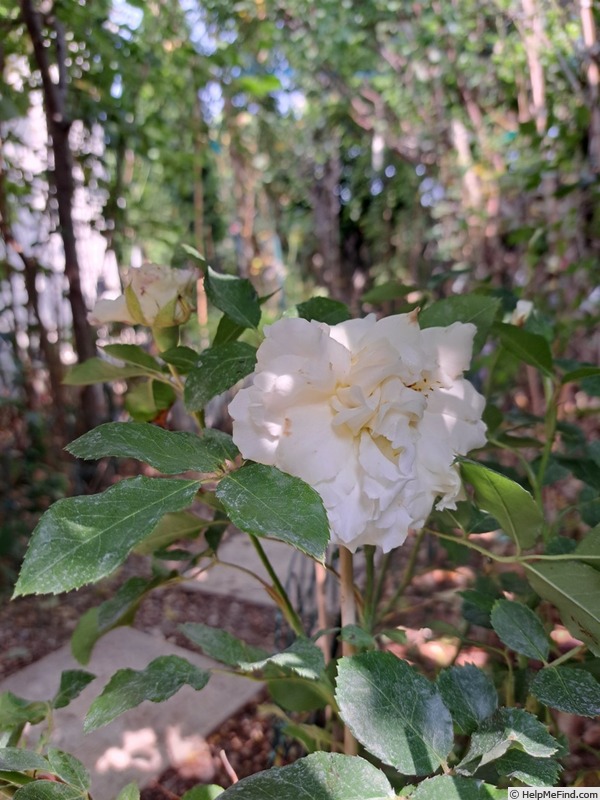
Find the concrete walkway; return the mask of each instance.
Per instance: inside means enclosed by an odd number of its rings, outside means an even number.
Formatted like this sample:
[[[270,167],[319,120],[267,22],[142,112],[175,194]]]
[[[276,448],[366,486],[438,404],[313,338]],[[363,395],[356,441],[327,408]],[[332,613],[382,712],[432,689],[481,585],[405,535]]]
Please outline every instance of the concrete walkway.
[[[176,654],[205,669],[218,666],[209,659],[171,644],[163,638],[128,628],[118,628],[105,636],[98,644],[86,670],[98,676],[69,707],[56,711],[50,744],[79,758],[90,772],[92,779],[91,793],[94,800],[112,800],[124,786],[134,780],[141,788],[159,775],[170,765],[183,766],[199,780],[211,781],[212,764],[204,738],[259,693],[261,685],[247,679],[220,673],[213,674],[207,686],[199,693],[186,686],[165,703],[154,704],[147,701],[123,714],[107,726],[88,734],[83,733],[83,720],[91,703],[100,693],[114,672],[120,668],[144,669],[157,656]],[[83,668],[72,656],[67,645],[7,678],[0,685],[0,692],[10,691],[29,700],[47,700],[56,694],[62,670]],[[244,572],[218,565],[187,585],[201,592],[223,595],[254,603],[269,605],[273,602],[260,584]],[[264,547],[278,575],[284,580],[290,575],[302,586],[314,576],[312,563],[292,548],[278,542],[263,540]],[[218,554],[222,560],[242,565],[267,579],[267,574],[248,538],[235,532],[223,544]],[[28,743],[35,745],[41,732],[38,725],[28,731]]]

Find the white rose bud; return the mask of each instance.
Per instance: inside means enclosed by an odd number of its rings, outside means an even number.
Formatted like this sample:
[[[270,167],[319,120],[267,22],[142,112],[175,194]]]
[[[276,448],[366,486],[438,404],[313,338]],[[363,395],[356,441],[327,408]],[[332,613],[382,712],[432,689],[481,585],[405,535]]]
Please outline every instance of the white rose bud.
[[[95,326],[112,322],[120,322],[130,324],[142,324],[156,328],[165,328],[183,324],[188,320],[195,305],[194,298],[194,290],[198,275],[197,271],[192,269],[173,269],[169,267],[150,264],[146,264],[139,268],[131,268],[127,276],[124,294],[113,300],[98,300],[88,316],[89,322]]]
[[[332,326],[302,319],[284,319],[267,328],[265,342],[260,346],[252,385],[238,392],[229,408],[233,421],[233,437],[243,456],[299,477],[320,493],[326,509],[334,542],[353,550],[365,544],[378,545],[386,552],[403,543],[410,529],[422,528],[435,502],[438,509],[455,508],[463,493],[455,457],[485,444],[485,425],[480,418],[486,401],[462,375],[470,363],[475,326],[458,322],[448,327],[420,329],[413,314],[393,316],[377,321],[374,315]]]

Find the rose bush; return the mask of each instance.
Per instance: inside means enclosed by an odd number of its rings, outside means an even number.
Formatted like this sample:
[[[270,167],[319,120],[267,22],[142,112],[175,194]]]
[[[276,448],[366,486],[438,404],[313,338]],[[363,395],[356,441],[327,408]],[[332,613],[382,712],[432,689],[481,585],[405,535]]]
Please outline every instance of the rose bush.
[[[194,290],[198,275],[197,271],[192,269],[173,269],[166,266],[145,263],[142,267],[129,269],[124,294],[114,299],[104,299],[98,300],[88,318],[91,324],[98,325],[114,322],[147,325],[154,328],[162,328],[183,324],[188,320],[195,305]]]
[[[320,493],[328,514],[333,541],[353,551],[365,544],[378,545],[386,552],[404,542],[409,530],[422,528],[437,498],[437,509],[454,508],[462,493],[455,457],[485,444],[485,426],[481,419],[485,400],[462,375],[470,363],[475,326],[461,323],[421,330],[413,313],[376,320],[375,315],[334,325],[300,319],[282,319],[266,329],[266,338],[258,351],[252,386],[240,390],[228,408],[234,421],[233,438],[245,458],[278,468],[307,482]]]

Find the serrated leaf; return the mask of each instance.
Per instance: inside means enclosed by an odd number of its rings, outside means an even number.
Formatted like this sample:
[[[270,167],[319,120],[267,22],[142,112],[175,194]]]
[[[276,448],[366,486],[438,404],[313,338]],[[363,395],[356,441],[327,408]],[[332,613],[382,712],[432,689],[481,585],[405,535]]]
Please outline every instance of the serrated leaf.
[[[309,321],[313,320],[333,325],[349,320],[351,316],[350,312],[347,306],[342,302],[325,297],[314,297],[307,301],[297,305],[298,316]]]
[[[248,464],[220,481],[215,494],[220,500],[233,524],[248,533],[259,536],[269,536],[286,542],[316,559],[323,561],[329,538],[329,528],[327,516],[321,499],[317,492],[301,480],[282,472],[274,467],[257,464]]]
[[[204,351],[199,356],[198,366],[189,373],[184,390],[184,401],[187,409],[192,412],[202,410],[209,400],[230,388],[253,371],[256,363],[256,348],[244,342],[233,341]]]
[[[52,773],[68,784],[85,793],[90,787],[90,777],[88,772],[82,763],[72,755],[54,748],[49,748],[47,757],[49,762]]]
[[[185,623],[179,626],[179,630],[192,642],[201,648],[206,655],[229,666],[237,667],[243,662],[250,662],[268,658],[269,654],[261,648],[251,646],[224,630],[208,626],[201,623]]]
[[[209,785],[199,785],[194,787],[182,795],[181,800],[214,800],[224,792],[223,788],[213,784]]]
[[[495,766],[499,774],[503,777],[516,779],[529,786],[549,787],[556,784],[562,766],[553,758],[540,758],[534,757],[522,751],[512,749],[495,762]]]
[[[19,788],[14,795],[14,800],[78,800],[81,798],[88,798],[88,793],[73,786],[55,781],[47,780],[35,780]]]
[[[411,800],[506,800],[506,790],[500,789],[473,778],[445,775],[441,775],[425,780],[418,785],[414,793],[410,795]]]
[[[595,656],[600,656],[600,572],[587,564],[574,561],[562,561],[557,563],[547,562],[526,563],[528,578],[533,588],[539,596],[553,603],[559,610],[563,623],[574,637],[586,643]]]
[[[341,641],[345,641],[360,649],[373,649],[375,646],[375,638],[363,628],[357,625],[351,624],[343,627],[338,636]],[[402,632],[392,631],[392,636]],[[404,633],[404,638],[406,641],[406,636]]]
[[[490,513],[496,518],[504,531],[523,548],[528,548],[534,545],[543,524],[543,517],[533,498],[524,488],[504,475],[475,462],[461,459],[461,471],[464,477],[474,488],[476,502],[481,509]]]
[[[459,295],[443,299],[429,306],[420,313],[418,321],[421,329],[433,327],[447,327],[455,322],[472,323],[478,328],[473,345],[473,352],[477,353],[482,348],[500,306],[500,299],[481,295],[470,294],[472,295]]]
[[[97,676],[81,670],[66,670],[61,673],[60,683],[59,688],[52,702],[53,708],[58,709],[68,706]]]
[[[538,700],[546,705],[564,712],[584,716],[592,717],[600,715],[600,683],[587,671],[580,669],[561,666],[555,667],[550,666],[538,672],[531,685],[531,692]]]
[[[549,654],[550,642],[547,634],[539,618],[530,608],[519,602],[501,599],[496,601],[491,613],[491,620],[492,626],[502,642],[517,653],[545,662]]]
[[[63,380],[64,385],[82,386],[127,379],[147,375],[147,369],[135,365],[118,366],[96,356],[80,364],[76,364],[68,369]]]
[[[117,796],[115,800],[140,800],[140,791],[138,786],[134,783],[130,783],[121,790]]]
[[[236,323],[246,328],[256,328],[260,320],[261,312],[258,296],[251,282],[247,279],[218,273],[209,266],[206,273],[204,284],[208,299]]]
[[[161,357],[166,363],[175,367],[180,374],[188,374],[193,368],[197,366],[199,355],[195,350],[185,346],[177,346],[161,352]]]
[[[200,484],[196,481],[139,477],[123,480],[102,494],[58,500],[42,517],[33,533],[15,590],[14,596],[36,593],[57,593],[77,588],[106,576],[122,563],[134,546],[154,529],[158,521],[165,513],[182,510],[191,504]]]
[[[514,708],[500,708],[490,717],[482,722],[478,730],[472,735],[469,750],[456,769],[459,774],[472,774],[485,765],[499,758],[513,746],[517,746],[533,757],[548,758],[557,752],[559,748],[558,742],[548,733],[544,725],[532,715],[522,709]]]
[[[49,766],[48,761],[40,754],[15,747],[8,747],[4,748],[0,748],[0,771],[4,772],[9,771],[22,772],[38,770],[48,770]]]
[[[342,719],[360,743],[371,753],[404,774],[415,775],[426,775],[439,768],[445,761],[453,745],[453,728],[451,716],[436,687],[402,660],[387,652],[368,652],[339,660],[336,696]]]
[[[550,377],[554,375],[552,354],[547,341],[542,335],[535,334],[516,326],[503,323],[495,323],[492,330],[497,334],[502,345],[507,351],[522,361],[538,369]]]
[[[438,675],[437,683],[441,696],[451,713],[454,722],[463,733],[470,734],[477,728],[482,721],[494,713],[498,705],[498,697],[495,687],[490,679],[482,670],[471,664],[459,667],[452,667],[444,670]]]
[[[262,670],[270,665],[274,665],[308,680],[318,680],[325,668],[325,663],[323,653],[315,643],[305,638],[298,638],[284,651],[273,655],[259,661],[244,661],[239,663],[240,668],[247,671],[255,671]]]
[[[299,800],[303,798],[313,800],[385,800],[396,796],[383,772],[362,758],[332,753],[317,752],[307,756],[288,766],[275,768],[253,775],[238,782],[219,795],[220,800]]]
[[[177,474],[191,470],[203,473],[211,473],[219,470],[227,459],[234,459],[239,451],[228,434],[214,429],[207,429],[200,435],[189,432],[173,432],[150,424],[131,422],[114,422],[103,424],[83,435],[66,447],[67,451],[76,457],[89,460],[110,457],[134,458],[148,464],[164,474]]]
[[[197,690],[204,688],[210,677],[210,673],[195,666],[185,659],[172,655],[156,658],[143,670],[121,669],[114,674],[100,695],[92,704],[84,722],[84,731],[88,732],[107,724],[121,714],[147,700],[156,703],[167,700],[186,684]]]
[[[143,555],[150,555],[156,551],[164,548],[176,541],[183,539],[195,539],[200,532],[210,526],[211,521],[198,517],[193,512],[181,511],[164,515],[150,535],[134,548],[134,552]]]
[[[0,731],[7,731],[29,722],[34,725],[44,720],[49,713],[50,709],[49,704],[41,701],[31,701],[8,692],[0,693]]]
[[[104,352],[108,355],[129,364],[141,367],[146,371],[161,373],[163,371],[158,361],[143,349],[137,345],[131,344],[113,344],[103,346]]]

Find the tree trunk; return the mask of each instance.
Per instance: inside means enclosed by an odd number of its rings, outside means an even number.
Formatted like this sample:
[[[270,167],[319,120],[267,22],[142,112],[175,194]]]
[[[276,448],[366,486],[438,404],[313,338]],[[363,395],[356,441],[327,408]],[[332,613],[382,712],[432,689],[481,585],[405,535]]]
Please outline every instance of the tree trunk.
[[[73,158],[69,140],[71,122],[66,113],[66,95],[67,89],[65,36],[62,26],[54,14],[53,3],[44,3],[41,11],[35,10],[33,0],[20,0],[22,13],[32,44],[35,63],[41,74],[45,113],[48,132],[52,144],[53,170],[49,170],[49,178],[55,187],[57,201],[60,233],[63,243],[66,276],[69,288],[68,296],[72,313],[75,349],[80,362],[95,356],[96,352],[93,332],[87,321],[87,311],[81,287],[79,266],[73,218],[74,181],[73,176]],[[86,430],[96,426],[102,419],[102,396],[100,387],[93,386],[84,388],[82,395],[83,422]],[[49,25],[55,33],[54,44],[58,82],[53,82],[42,23]]]

